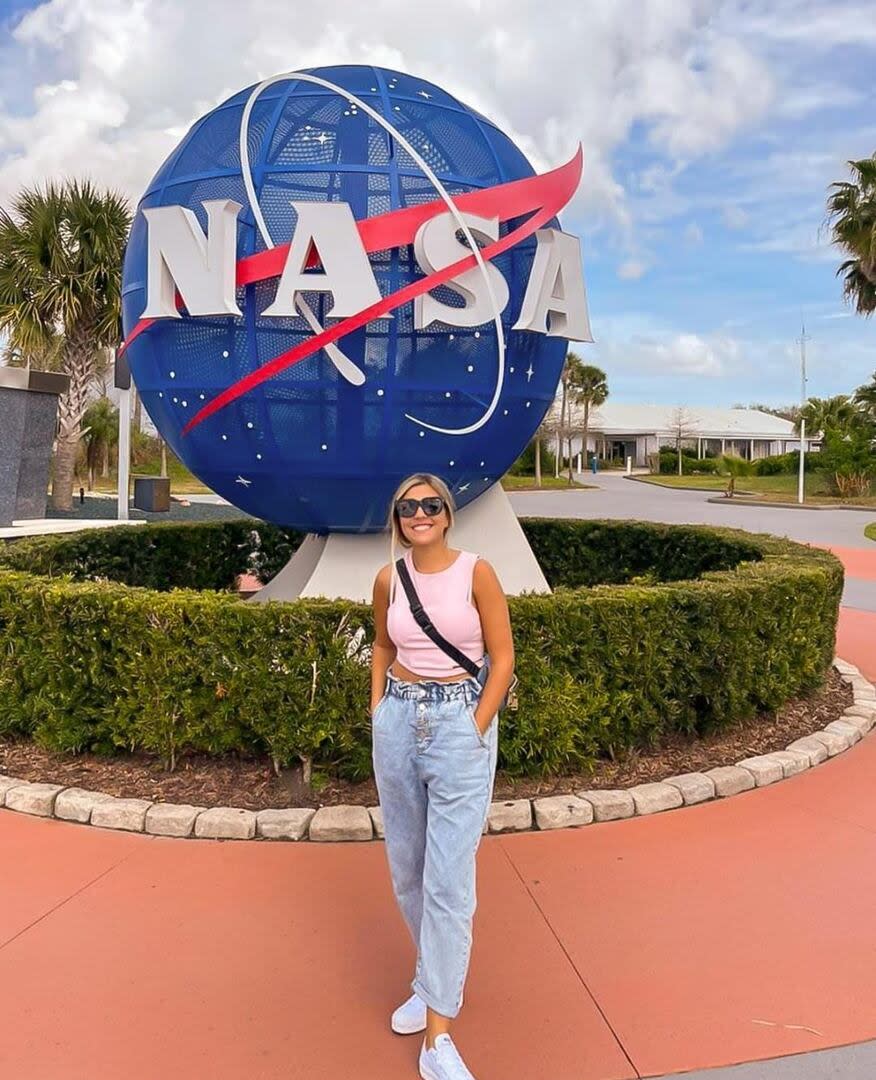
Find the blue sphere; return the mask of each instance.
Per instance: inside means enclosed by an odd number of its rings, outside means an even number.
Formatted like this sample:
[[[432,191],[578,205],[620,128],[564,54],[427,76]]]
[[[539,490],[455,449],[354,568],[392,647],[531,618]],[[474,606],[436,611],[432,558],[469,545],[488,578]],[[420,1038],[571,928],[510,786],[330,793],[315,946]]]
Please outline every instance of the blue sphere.
[[[237,288],[237,302],[243,316],[207,316],[159,319],[130,343],[127,356],[145,408],[172,450],[203,483],[244,511],[277,524],[314,532],[373,532],[384,528],[391,494],[403,478],[416,471],[441,475],[463,507],[497,481],[528,444],[553,399],[567,347],[565,339],[515,329],[537,245],[531,236],[492,260],[506,279],[511,296],[502,317],[507,346],[505,378],[498,406],[484,426],[466,436],[436,432],[408,417],[449,429],[469,426],[483,416],[497,386],[497,334],[493,322],[465,329],[435,323],[416,331],[411,302],[395,308],[393,318],[370,322],[336,343],[366,377],[360,386],[346,380],[322,350],[255,386],[184,433],[195,413],[228,387],[314,334],[303,318],[261,316],[274,299],[276,279]],[[138,206],[123,270],[123,329],[129,337],[146,305],[147,235],[143,209],[177,204],[192,210],[206,232],[205,199],[232,199],[242,204],[237,227],[238,260],[291,240],[296,218],[292,201],[348,202],[357,221],[439,199],[435,187],[395,138],[342,94],[289,77],[266,86],[253,103],[247,131],[251,180],[268,235],[267,241],[253,213],[242,172],[239,141],[244,109],[254,87],[239,92],[198,121],[155,175]],[[452,197],[535,175],[516,145],[489,120],[431,83],[399,72],[367,66],[337,66],[309,70],[376,109],[422,154]],[[408,244],[368,256],[383,297],[425,276]],[[312,306],[323,327],[332,298],[325,295]],[[461,302],[443,285],[432,294],[448,305]],[[521,221],[503,222],[501,236]]]

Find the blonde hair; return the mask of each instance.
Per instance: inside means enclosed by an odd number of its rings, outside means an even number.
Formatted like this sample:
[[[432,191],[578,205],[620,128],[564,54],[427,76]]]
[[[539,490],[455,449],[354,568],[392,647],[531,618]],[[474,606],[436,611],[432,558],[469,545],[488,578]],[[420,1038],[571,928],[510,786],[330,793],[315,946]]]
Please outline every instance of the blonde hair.
[[[410,488],[419,484],[429,485],[444,501],[449,524],[444,533],[444,540],[455,522],[455,502],[451,491],[445,482],[438,476],[422,473],[409,476],[399,484],[390,502],[387,525],[391,533],[390,554],[391,584],[396,571],[395,566],[397,545],[410,548],[411,544],[403,535],[395,507],[396,501],[404,496]]]

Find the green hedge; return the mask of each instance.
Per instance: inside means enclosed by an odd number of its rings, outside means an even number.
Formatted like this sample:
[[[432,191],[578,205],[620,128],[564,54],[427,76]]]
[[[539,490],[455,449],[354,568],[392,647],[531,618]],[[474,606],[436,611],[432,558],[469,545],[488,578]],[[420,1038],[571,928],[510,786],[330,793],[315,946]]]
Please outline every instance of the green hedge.
[[[713,456],[706,456],[702,458],[697,458],[695,449],[682,448],[682,468],[685,475],[713,473],[719,473],[721,469],[721,460]],[[678,473],[678,455],[676,451],[671,449],[661,449],[659,455],[659,473],[664,474]]]
[[[233,590],[238,573],[250,572],[266,582],[288,561],[303,539],[304,534],[249,519],[213,522],[167,523],[85,530],[78,532],[13,541],[0,548],[0,565],[48,577],[67,573],[75,580],[106,580],[163,591],[181,588]]]
[[[262,523],[233,522],[134,527],[15,542],[0,551],[0,637],[0,735],[28,735],[44,746],[64,752],[146,750],[172,765],[188,752],[269,754],[279,766],[304,757],[351,780],[371,774],[368,647],[374,632],[369,605],[323,599],[253,606],[224,591],[240,569],[278,567],[299,537]],[[523,526],[555,592],[509,598],[520,681],[520,709],[501,716],[500,766],[513,774],[543,774],[590,764],[599,756],[651,744],[670,731],[705,733],[819,686],[831,661],[843,575],[841,564],[830,552],[735,530],[638,522],[523,519]],[[74,580],[64,569],[83,577],[135,579],[166,587],[190,574],[209,591],[148,589],[107,580]]]

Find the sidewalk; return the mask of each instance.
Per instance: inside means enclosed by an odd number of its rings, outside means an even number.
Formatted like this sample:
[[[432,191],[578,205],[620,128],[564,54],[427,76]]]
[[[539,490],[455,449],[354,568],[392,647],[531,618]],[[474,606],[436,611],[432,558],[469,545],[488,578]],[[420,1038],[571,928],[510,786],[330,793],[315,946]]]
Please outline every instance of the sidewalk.
[[[455,1039],[478,1080],[625,1080],[758,1061],[751,1069],[720,1073],[714,1080],[870,1079],[873,1046],[822,1056],[812,1052],[876,1038],[876,920],[876,733],[846,753],[781,784],[677,811],[563,831],[484,837],[480,847],[473,953],[464,1009],[454,1027]],[[419,1039],[390,1033],[388,1014],[409,992],[415,954],[393,900],[382,844],[291,844],[184,841],[99,830],[0,810],[0,863],[5,869],[0,915],[0,1073],[21,1080],[390,1080],[415,1079]],[[842,608],[836,652],[876,681],[876,610]],[[876,550],[839,553],[863,585],[876,579]]]

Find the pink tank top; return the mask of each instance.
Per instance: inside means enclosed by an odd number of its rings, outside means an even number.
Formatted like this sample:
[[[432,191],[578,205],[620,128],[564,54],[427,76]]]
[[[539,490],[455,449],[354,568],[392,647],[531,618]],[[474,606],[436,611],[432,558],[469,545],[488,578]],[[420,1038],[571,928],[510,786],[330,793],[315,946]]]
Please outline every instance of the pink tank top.
[[[479,555],[462,550],[450,566],[439,572],[419,573],[414,566],[411,548],[406,550],[404,559],[423,607],[438,631],[451,643],[479,665],[484,658],[484,644],[479,613],[472,601],[472,578],[475,563]],[[387,614],[387,631],[397,650],[397,660],[408,670],[424,677],[459,676],[469,674],[428,638],[413,618],[404,588],[393,566],[391,596]]]

